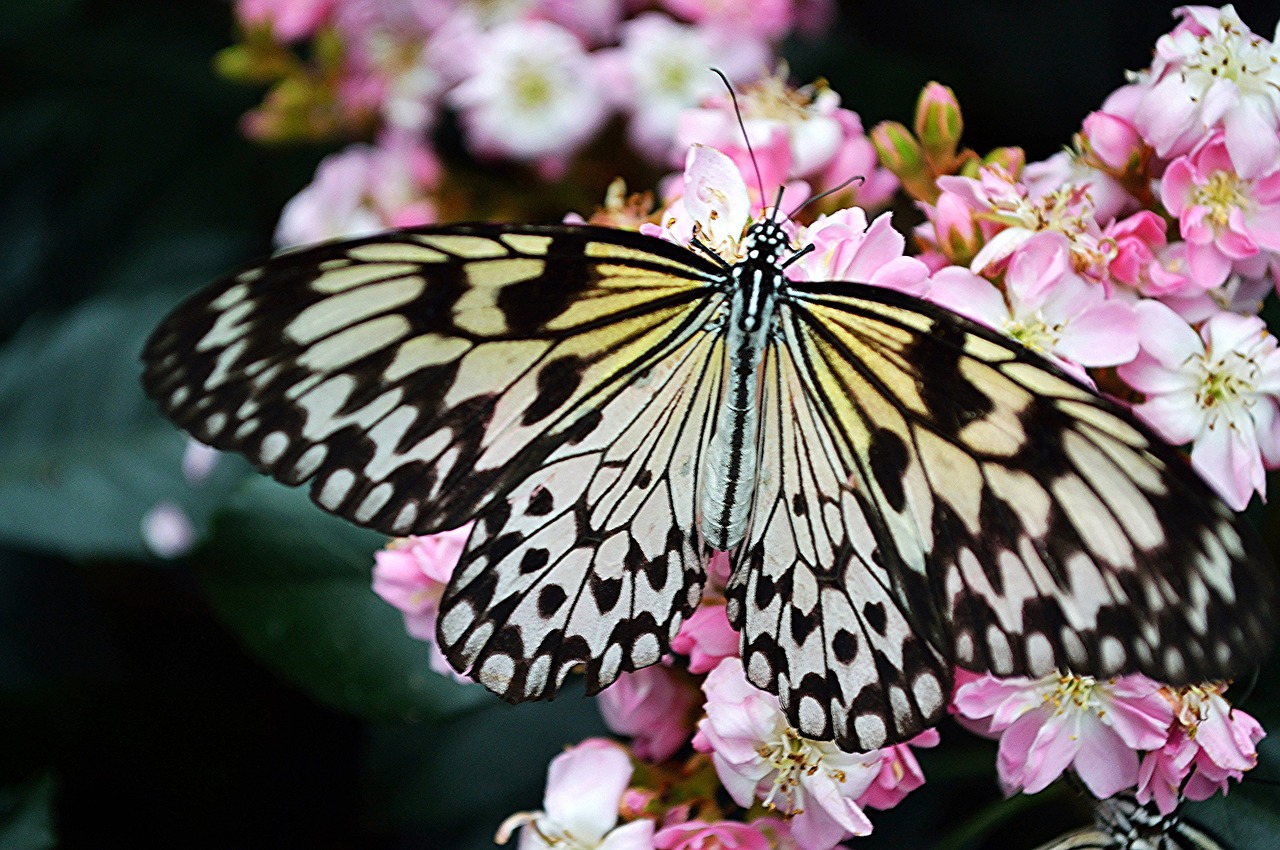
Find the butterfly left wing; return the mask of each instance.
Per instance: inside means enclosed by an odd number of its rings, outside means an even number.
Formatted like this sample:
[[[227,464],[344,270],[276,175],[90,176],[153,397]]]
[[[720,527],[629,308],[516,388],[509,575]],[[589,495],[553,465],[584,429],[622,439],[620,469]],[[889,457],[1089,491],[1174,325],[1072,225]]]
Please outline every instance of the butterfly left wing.
[[[719,333],[699,333],[665,356],[601,409],[601,425],[583,440],[564,444],[510,493],[481,514],[441,605],[438,632],[440,645],[455,668],[469,671],[490,690],[511,701],[552,697],[570,670],[581,665],[590,694],[610,684],[619,673],[655,664],[700,598],[708,553],[696,526],[697,497],[711,425],[723,393],[724,340]]]

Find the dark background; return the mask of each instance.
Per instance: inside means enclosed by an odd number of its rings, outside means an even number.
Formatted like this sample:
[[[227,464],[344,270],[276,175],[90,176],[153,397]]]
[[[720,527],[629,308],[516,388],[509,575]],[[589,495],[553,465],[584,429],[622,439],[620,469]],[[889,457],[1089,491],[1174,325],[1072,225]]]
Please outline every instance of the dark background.
[[[210,61],[233,37],[230,5],[212,0],[3,0],[0,17],[0,848],[97,847],[114,840],[136,846],[482,848],[507,813],[539,806],[546,761],[565,744],[602,731],[592,704],[580,698],[512,709],[425,672],[424,649],[401,634],[397,615],[367,591],[369,554],[383,541],[325,517],[296,495],[253,479],[233,460],[193,495],[177,471],[184,440],[154,413],[137,388],[136,354],[149,327],[183,294],[270,250],[270,235],[282,204],[303,186],[329,146],[262,147],[241,138],[236,121],[262,94],[215,77]],[[1171,27],[1170,5],[1151,3],[898,3],[846,3],[829,35],[788,51],[797,80],[825,76],[868,126],[887,118],[909,123],[916,94],[929,79],[952,85],[965,111],[967,144],[978,150],[1018,143],[1036,160],[1059,149],[1129,70],[1147,65],[1155,39]],[[1085,817],[1086,807],[1063,788],[997,806],[992,746],[945,726],[943,747],[922,756],[930,783],[893,811],[875,816],[877,835],[850,843],[860,847],[1029,848]],[[1278,762],[1263,760],[1258,782],[1195,812],[1251,849],[1280,846]],[[140,516],[160,498],[180,500],[208,541],[188,559],[165,563],[146,554],[136,533]],[[1267,722],[1280,721],[1273,663],[1245,705]],[[1270,37],[1278,11],[1274,3],[1237,3],[1252,30]],[[404,687],[386,688],[402,672]]]

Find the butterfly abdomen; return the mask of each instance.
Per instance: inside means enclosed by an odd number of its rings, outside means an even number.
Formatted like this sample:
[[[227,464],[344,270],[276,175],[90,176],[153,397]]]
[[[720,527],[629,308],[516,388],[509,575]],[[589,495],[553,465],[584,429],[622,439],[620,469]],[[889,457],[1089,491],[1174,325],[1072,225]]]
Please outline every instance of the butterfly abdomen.
[[[701,500],[703,536],[710,548],[728,551],[743,539],[747,525],[756,481],[759,422],[760,365],[771,333],[781,275],[774,270],[743,264],[735,269],[735,281],[726,333],[728,357],[726,365],[726,398],[718,413],[708,454]]]

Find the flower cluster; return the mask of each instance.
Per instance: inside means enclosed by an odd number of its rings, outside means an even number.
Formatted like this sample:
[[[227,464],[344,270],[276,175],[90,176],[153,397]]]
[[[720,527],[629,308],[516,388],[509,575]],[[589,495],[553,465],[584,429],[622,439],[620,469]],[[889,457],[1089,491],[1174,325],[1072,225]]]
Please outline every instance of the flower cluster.
[[[1264,470],[1280,463],[1280,353],[1257,313],[1280,264],[1280,51],[1244,27],[1231,7],[1178,9],[1179,23],[1158,45],[1155,62],[1086,119],[1072,150],[1030,165],[1016,148],[979,155],[958,145],[962,124],[954,95],[936,83],[925,88],[912,129],[886,122],[869,132],[826,86],[793,87],[772,73],[737,87],[745,140],[729,99],[704,80],[677,75],[677,59],[715,55],[717,31],[749,32],[761,52],[795,21],[787,3],[756,4],[736,18],[727,4],[672,3],[630,19],[606,2],[585,18],[568,20],[561,5],[548,1],[486,12],[419,3],[395,36],[420,70],[419,88],[370,85],[382,125],[417,132],[336,154],[281,220],[281,241],[432,219],[443,175],[422,135],[441,104],[456,109],[473,153],[526,160],[551,176],[594,134],[609,111],[627,110],[631,144],[658,163],[683,150],[684,170],[661,181],[657,205],[616,185],[592,220],[687,245],[693,240],[731,263],[741,259],[748,225],[767,215],[783,223],[794,243],[812,248],[785,268],[791,280],[854,280],[927,298],[998,330],[1058,363],[1064,371],[1129,405],[1165,439],[1188,447],[1192,464],[1237,509],[1265,490]],[[543,847],[691,850],[791,848],[825,850],[874,828],[866,810],[891,808],[925,781],[913,748],[937,745],[936,730],[884,750],[853,755],[791,728],[775,697],[749,685],[726,613],[727,555],[712,558],[702,604],[683,624],[663,662],[622,676],[598,697],[604,720],[628,746],[592,739],[564,753],[551,764],[543,811],[513,815],[498,837],[520,836],[521,850]],[[1006,793],[1040,791],[1070,769],[1099,798],[1129,789],[1167,813],[1183,798],[1207,798],[1254,766],[1261,726],[1224,700],[1222,684],[1175,688],[1136,675],[1102,682],[1064,672],[1039,679],[1000,679],[958,671],[952,709],[962,724],[1000,740],[997,770]],[[398,542],[378,556],[374,589],[403,611],[410,633],[432,640],[439,600],[466,539],[463,531]],[[316,37],[328,26],[346,46],[342,80],[356,103],[357,27],[385,26],[379,4],[331,3],[253,5],[278,39]],[[916,256],[881,208],[900,186],[919,202],[926,220],[915,230]],[[469,69],[457,61],[483,43],[486,62]],[[416,113],[388,92],[423,91]],[[546,98],[535,113],[520,114],[533,97]],[[565,75],[578,77],[578,91],[563,92]]]
[[[766,71],[778,64],[774,46],[794,31],[816,31],[831,15],[831,0],[773,0],[763,3],[681,0],[637,4],[611,0],[583,4],[552,0],[516,0],[502,3],[390,2],[383,0],[238,0],[235,9],[243,40],[219,55],[223,74],[248,83],[272,85],[262,104],[244,117],[244,132],[260,140],[370,138],[326,159],[311,186],[291,202],[276,235],[282,246],[438,220],[442,204],[451,217],[490,217],[496,210],[477,204],[475,186],[440,168],[432,139],[445,114],[455,115],[467,150],[475,159],[526,162],[542,180],[559,180],[590,144],[620,126],[637,157],[661,168],[673,166],[691,141],[740,144],[739,131],[722,83],[709,69],[718,68],[740,89],[748,131],[772,179],[790,175],[818,182],[864,176],[862,194],[886,200],[897,181],[881,168],[856,114],[840,107],[837,95],[822,85],[797,90]],[[616,155],[621,146],[608,139],[605,146]]]
[[[1265,470],[1280,464],[1280,351],[1258,314],[1280,261],[1280,47],[1250,31],[1232,8],[1181,7],[1177,27],[1158,42],[1153,66],[1137,74],[1085,120],[1072,150],[1024,167],[1019,151],[1006,149],[980,159],[970,151],[957,152],[959,110],[942,87],[930,87],[922,97],[914,139],[906,128],[888,123],[872,132],[883,158],[922,205],[928,220],[916,230],[924,261],[934,272],[928,298],[999,330],[1052,359],[1071,374],[1124,401],[1138,398],[1133,411],[1169,442],[1190,447],[1191,463],[1234,509],[1243,509],[1255,492],[1265,497]]]
[[[1223,684],[1170,688],[1138,674],[1107,680],[1058,672],[1038,679],[1017,678],[1003,679],[958,671],[952,709],[960,721],[975,732],[999,739],[998,772],[1005,793],[1041,791],[1069,769],[1100,799],[1134,788],[1140,803],[1155,801],[1162,814],[1173,813],[1182,798],[1203,800],[1219,791],[1226,793],[1229,778],[1239,781],[1257,762],[1256,744],[1265,734],[1256,719],[1225,701]]]

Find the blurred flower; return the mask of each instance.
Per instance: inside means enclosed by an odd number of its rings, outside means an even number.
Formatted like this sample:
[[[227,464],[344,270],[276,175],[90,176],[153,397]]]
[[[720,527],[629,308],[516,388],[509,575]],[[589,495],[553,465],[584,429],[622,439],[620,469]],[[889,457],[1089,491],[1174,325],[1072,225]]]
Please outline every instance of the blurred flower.
[[[640,232],[687,246],[695,238],[727,262],[735,262],[741,259],[741,241],[750,222],[753,207],[747,186],[738,167],[730,157],[715,148],[703,145],[692,145],[687,153],[681,193],[660,216],[661,225],[641,225]]]
[[[1260,724],[1251,716],[1229,704],[1223,696],[1226,685],[1219,683],[1164,690],[1175,711],[1175,723],[1166,744],[1143,757],[1137,792],[1138,801],[1145,804],[1154,799],[1161,813],[1169,814],[1177,808],[1181,799],[1204,800],[1220,791],[1225,794],[1229,779],[1240,781],[1245,773],[1257,764],[1256,744],[1266,735]]]
[[[436,629],[440,601],[464,549],[471,528],[469,524],[456,529],[428,536],[417,536],[392,540],[386,548],[376,553],[373,574],[373,590],[388,603],[403,612],[406,631],[414,637],[431,643],[430,664],[433,670],[463,682],[472,681],[453,670],[435,643]]]
[[[407,227],[430,223],[436,219],[436,210],[430,194],[439,179],[439,166],[430,150],[405,135],[389,136],[381,146],[355,144],[322,160],[312,183],[286,204],[276,230],[276,244],[283,248],[343,237],[348,238],[372,234],[394,227]]]
[[[805,850],[828,850],[850,835],[869,835],[873,826],[856,802],[875,782],[880,772],[880,753],[854,754],[841,751],[834,743],[809,740],[789,726],[776,697],[752,686],[746,679],[740,658],[724,659],[704,680],[707,717],[699,723],[694,748],[711,753],[718,777],[736,803],[748,808],[757,797],[768,807],[792,816],[789,821],[793,836]]]
[[[219,451],[192,438],[188,440],[182,460],[182,469],[184,477],[188,483],[194,486],[201,484],[207,480],[212,473],[221,455]]]
[[[604,739],[588,739],[555,757],[550,764],[542,811],[518,813],[511,816],[501,825],[495,838],[496,843],[505,845],[517,828],[521,830],[519,849],[553,848],[567,850],[653,850],[654,822],[643,818],[617,827],[620,803],[634,769],[623,747]]]
[[[594,135],[607,117],[606,98],[590,58],[572,32],[547,21],[523,21],[502,25],[484,34],[476,45],[477,55],[484,57],[471,76],[450,93],[449,101],[460,110],[469,146],[481,156],[506,156],[523,160],[536,160],[545,169],[558,173],[573,153]]]
[[[1280,419],[1277,405],[1280,392],[1280,356],[1276,341],[1260,318],[1220,312],[1207,320],[1198,334],[1180,317],[1160,302],[1144,301],[1136,305],[1141,352],[1133,362],[1120,367],[1119,376],[1147,398],[1133,410],[1171,444],[1192,443],[1191,463],[1233,509],[1242,511],[1255,491],[1265,496],[1265,467],[1280,464]]]
[[[281,40],[289,42],[309,37],[323,24],[332,12],[335,0],[237,0],[235,9],[237,18],[244,27],[269,26],[273,35]]]
[[[689,108],[722,89],[722,83],[709,69],[723,64],[719,55],[726,45],[713,45],[708,30],[674,21],[662,13],[647,12],[623,24],[620,47],[598,53],[599,68],[606,81],[605,88],[617,108],[629,112],[628,133],[633,145],[651,160],[664,164],[684,148],[676,143],[675,132],[682,110]]]
[[[1260,172],[1257,179],[1245,179],[1238,175],[1221,132],[1214,132],[1190,154],[1176,159],[1168,166],[1161,181],[1161,198],[1170,214],[1178,218],[1181,234],[1187,243],[1186,256],[1191,275],[1204,289],[1215,287],[1226,281],[1234,262],[1252,258],[1262,250],[1280,251],[1280,170],[1275,163]]]
[[[660,664],[620,674],[615,682],[597,694],[597,702],[606,725],[615,733],[633,738],[632,749],[638,758],[654,762],[664,761],[674,755],[693,733],[691,712],[698,703],[698,694],[666,666]]]
[[[999,734],[998,771],[1005,793],[1035,793],[1044,789],[1070,766],[1094,795],[1102,799],[1136,784],[1140,762],[1136,751],[1156,748],[1165,742],[1174,711],[1160,693],[1160,685],[1139,674],[1102,681],[1089,677],[1055,673],[1036,679],[1018,677],[1002,679],[986,674],[956,689],[953,705],[960,714],[971,719],[991,719],[991,731]]]
[[[153,554],[164,559],[172,559],[187,554],[195,543],[195,532],[194,525],[185,511],[176,503],[169,501],[161,501],[152,507],[144,516],[141,523],[141,532],[144,543]]]

